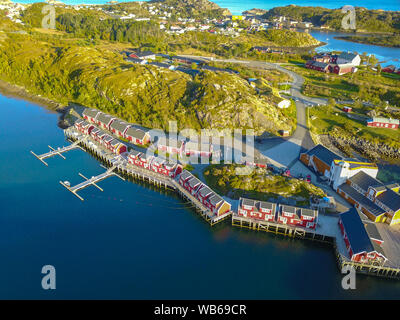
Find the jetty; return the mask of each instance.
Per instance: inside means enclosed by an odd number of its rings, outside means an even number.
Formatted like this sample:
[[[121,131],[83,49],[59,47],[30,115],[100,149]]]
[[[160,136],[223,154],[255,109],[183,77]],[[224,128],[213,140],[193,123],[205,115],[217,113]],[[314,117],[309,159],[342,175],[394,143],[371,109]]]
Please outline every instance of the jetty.
[[[79,144],[82,141],[78,140],[74,142],[71,145],[60,148],[55,149],[49,145],[47,146],[52,150],[48,152],[40,155],[35,154],[32,150],[30,152],[39,160],[45,165],[48,166],[48,164],[43,160],[57,155],[59,156],[65,160],[66,159],[62,154],[71,150],[77,149],[78,148],[84,150]]]
[[[126,180],[123,178],[115,172],[116,166],[110,167],[107,171],[96,176],[91,177],[90,179],[84,176],[83,174],[79,173],[80,176],[86,180],[72,187],[68,186],[67,182],[64,182],[60,181],[61,186],[62,185],[68,190],[81,200],[84,201],[84,199],[77,193],[78,191],[83,189],[92,185],[99,189],[100,191],[104,190],[96,184],[99,182],[107,178],[112,176],[116,176],[123,180]]]

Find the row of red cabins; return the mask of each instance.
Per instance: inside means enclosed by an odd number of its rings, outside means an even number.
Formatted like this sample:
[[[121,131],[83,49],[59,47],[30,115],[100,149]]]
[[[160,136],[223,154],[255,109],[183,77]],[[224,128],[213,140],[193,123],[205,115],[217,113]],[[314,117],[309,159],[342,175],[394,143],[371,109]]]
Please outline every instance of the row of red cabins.
[[[102,130],[84,120],[78,119],[74,124],[75,128],[79,131],[84,134],[89,135],[96,141],[111,151],[116,154],[120,154],[124,153],[128,151],[127,146],[118,140],[113,138],[113,137]]]
[[[278,205],[274,203],[255,200],[244,198],[240,198],[239,202],[238,215],[239,216],[257,220],[272,222],[276,222],[287,225],[312,229],[316,229],[318,213],[317,210],[308,209],[285,205]]]
[[[113,133],[119,137],[126,139],[131,142],[140,145],[144,145],[150,143],[151,139],[149,133],[141,129],[137,128],[133,125],[112,116],[99,111],[100,110],[86,108],[83,112],[82,116],[89,122],[97,125],[101,128],[109,131]]]
[[[179,164],[170,160],[169,161],[149,155],[140,152],[135,150],[131,150],[127,155],[127,158],[130,163],[137,166],[169,177],[174,178],[182,172],[182,166]]]
[[[231,210],[231,205],[202,182],[188,171],[184,170],[181,174],[179,180],[179,184],[181,185],[194,196],[216,216],[220,216],[223,215]]]

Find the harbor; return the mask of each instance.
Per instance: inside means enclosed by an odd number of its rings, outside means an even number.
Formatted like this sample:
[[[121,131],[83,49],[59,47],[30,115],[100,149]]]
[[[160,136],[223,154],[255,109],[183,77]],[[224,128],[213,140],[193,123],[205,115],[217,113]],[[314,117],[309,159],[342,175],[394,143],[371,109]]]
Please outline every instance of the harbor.
[[[171,178],[131,164],[126,154],[116,155],[98,143],[88,135],[84,135],[73,127],[63,130],[68,140],[73,141],[71,145],[58,150],[54,149],[49,153],[38,156],[34,154],[40,161],[51,156],[59,155],[72,149],[79,148],[93,155],[108,167],[104,167],[106,171],[96,176],[88,178],[80,173],[78,174],[86,180],[74,186],[70,186],[68,181],[60,181],[60,184],[82,201],[84,200],[77,192],[92,185],[101,191],[104,191],[97,183],[112,176],[117,176],[123,180],[127,177],[144,181],[158,187],[171,190],[178,194],[183,200],[191,204],[192,208],[211,226],[230,219],[232,227],[256,231],[260,231],[274,234],[289,238],[315,241],[328,244],[332,247],[335,253],[337,265],[340,270],[346,266],[353,266],[357,273],[393,279],[400,279],[400,269],[396,262],[382,266],[355,262],[349,259],[345,244],[340,234],[337,217],[319,213],[317,227],[312,229],[288,225],[273,221],[266,221],[240,216],[235,212],[231,210],[221,215],[214,215],[201,201],[179,183],[179,176]]]

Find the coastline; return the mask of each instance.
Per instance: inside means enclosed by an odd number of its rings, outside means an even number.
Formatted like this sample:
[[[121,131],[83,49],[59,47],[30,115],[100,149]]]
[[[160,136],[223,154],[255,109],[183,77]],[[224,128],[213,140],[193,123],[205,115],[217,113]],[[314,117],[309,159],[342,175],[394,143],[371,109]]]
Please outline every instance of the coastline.
[[[349,39],[350,36],[335,36],[334,39],[350,42],[363,44],[367,45],[378,46],[382,47],[393,48],[397,49],[400,48],[400,45],[396,46],[393,46],[381,44],[371,43]],[[371,35],[381,35],[379,34],[368,34]],[[368,37],[368,35],[365,36]]]
[[[25,88],[5,81],[0,78],[0,94],[4,96],[26,101],[31,102],[45,108],[50,111],[57,112],[59,115],[58,121],[58,125],[61,129],[65,129],[67,125],[66,124],[64,119],[71,107],[72,106],[65,106],[53,100],[37,95],[28,92]]]

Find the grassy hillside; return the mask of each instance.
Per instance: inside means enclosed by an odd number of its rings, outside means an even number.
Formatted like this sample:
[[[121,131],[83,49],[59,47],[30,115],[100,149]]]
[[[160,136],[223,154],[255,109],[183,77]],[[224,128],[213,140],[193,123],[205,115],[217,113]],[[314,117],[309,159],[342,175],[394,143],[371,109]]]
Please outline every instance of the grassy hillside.
[[[77,44],[73,41],[59,41],[50,42],[32,36],[7,33],[0,45],[0,73],[2,80],[25,87],[29,92],[40,95],[65,104],[72,102],[99,109],[115,115],[132,122],[136,122],[152,128],[166,128],[169,120],[177,120],[180,128],[253,128],[260,134],[265,131],[275,133],[281,129],[291,129],[294,120],[287,117],[272,103],[268,96],[257,94],[249,84],[239,76],[230,74],[205,72],[194,78],[185,73],[125,62],[119,53],[92,45]]]

